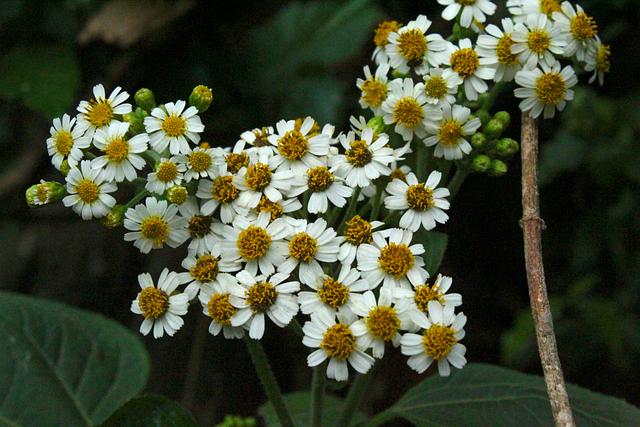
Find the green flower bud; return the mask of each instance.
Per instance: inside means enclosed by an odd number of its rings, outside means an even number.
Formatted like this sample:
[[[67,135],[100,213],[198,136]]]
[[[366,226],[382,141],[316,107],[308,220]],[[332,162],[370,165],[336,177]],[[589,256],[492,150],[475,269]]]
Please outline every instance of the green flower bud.
[[[367,122],[367,126],[368,126],[373,129],[376,135],[382,133],[386,132],[386,126],[382,117],[378,116],[376,116],[372,118]]]
[[[508,168],[506,163],[502,161],[497,159],[493,159],[491,162],[488,172],[489,176],[501,176],[507,173],[508,169]]]
[[[155,98],[153,93],[150,89],[144,88],[140,88],[134,96],[134,100],[139,107],[148,112],[150,112],[156,107],[156,103]]]
[[[28,188],[25,193],[26,201],[29,207],[35,207],[62,200],[67,194],[65,185],[54,181],[47,181],[41,180],[41,182]]]
[[[492,119],[484,126],[483,131],[489,140],[493,140],[499,138],[505,128],[502,122],[495,119]]]
[[[485,135],[480,132],[476,132],[471,138],[471,144],[474,148],[479,149],[483,147],[486,143],[487,139]]]
[[[399,71],[394,69],[391,74],[393,78],[404,78],[409,76],[409,74],[407,73],[403,73]]]
[[[485,125],[490,121],[491,117],[489,113],[485,110],[477,110],[475,114],[480,120],[483,126],[484,125]]]
[[[486,155],[478,155],[473,159],[472,164],[472,169],[477,172],[485,173],[489,169],[491,162],[491,158]]]
[[[511,122],[511,117],[509,112],[505,111],[500,111],[496,113],[495,113],[493,117],[494,120],[497,120],[502,123],[504,128],[508,128]]]
[[[186,187],[179,185],[175,185],[177,186],[173,186],[166,191],[165,195],[168,201],[176,205],[180,205],[186,202],[189,193]]]
[[[148,114],[145,110],[140,107],[137,107],[136,110],[123,116],[123,120],[130,123],[129,131],[132,135],[136,135],[142,133],[146,131],[144,124],[144,118],[148,116]]]
[[[519,146],[518,142],[510,138],[503,138],[497,141],[495,148],[496,153],[502,157],[507,157],[511,156],[519,151]]]
[[[212,102],[213,96],[211,89],[203,85],[197,85],[193,90],[189,98],[189,104],[197,108],[197,110],[201,113],[207,110]]]
[[[102,219],[102,223],[105,227],[110,228],[115,228],[119,226],[123,223],[125,215],[126,210],[127,210],[126,206],[122,205],[116,204],[106,216]]]
[[[60,167],[60,172],[64,175],[62,176],[67,176],[70,170],[71,169],[69,164],[68,159],[64,159],[61,164]]]
[[[470,28],[466,28],[462,27],[457,21],[454,25],[452,34],[455,39],[458,40],[465,38],[472,38],[476,36],[476,33]]]

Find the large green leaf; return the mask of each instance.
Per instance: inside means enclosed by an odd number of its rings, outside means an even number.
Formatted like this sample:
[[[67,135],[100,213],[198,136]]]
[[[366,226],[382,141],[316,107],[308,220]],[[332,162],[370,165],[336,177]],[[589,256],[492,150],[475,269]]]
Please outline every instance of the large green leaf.
[[[471,364],[459,371],[454,371],[450,377],[434,376],[426,379],[406,393],[397,403],[387,410],[390,415],[403,418],[417,426],[548,426],[553,425],[551,410],[547,397],[544,380],[540,377],[485,364]],[[569,394],[577,426],[617,426],[624,427],[640,425],[640,410],[622,400],[597,393],[569,384]]]
[[[197,424],[189,412],[177,403],[158,395],[149,394],[136,398],[132,399],[119,409],[99,427],[197,427]]]
[[[67,426],[89,426],[102,422],[116,409],[140,391],[145,385],[149,371],[148,356],[139,339],[117,323],[96,314],[57,303],[11,293],[2,292],[0,296],[0,348],[2,352],[0,359],[0,416],[26,427]]]
[[[428,232],[421,228],[416,234],[415,241],[424,245],[425,251],[423,258],[425,262],[425,268],[431,276],[435,276],[440,266],[445,254],[448,243],[448,235],[441,232],[430,231]]]

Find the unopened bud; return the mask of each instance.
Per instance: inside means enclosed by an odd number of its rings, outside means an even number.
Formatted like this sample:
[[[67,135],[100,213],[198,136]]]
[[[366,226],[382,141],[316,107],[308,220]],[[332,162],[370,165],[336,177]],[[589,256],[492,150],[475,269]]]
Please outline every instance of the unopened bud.
[[[69,164],[68,159],[64,159],[61,164],[59,169],[63,176],[67,176],[71,168]]]
[[[140,107],[137,107],[136,110],[123,116],[123,120],[130,123],[129,132],[134,135],[140,134],[146,131],[144,124],[144,118],[148,116],[148,114],[145,110]]]
[[[486,136],[482,133],[480,132],[476,132],[471,138],[471,144],[474,148],[479,149],[485,146],[487,140]]]
[[[52,181],[48,182],[41,179],[41,182],[28,188],[25,193],[26,201],[29,207],[35,207],[59,201],[67,194],[64,184]]]
[[[501,160],[493,159],[491,162],[488,172],[489,175],[494,176],[501,176],[507,173],[508,169],[507,164]]]
[[[177,186],[173,186],[166,191],[166,197],[169,202],[178,205],[185,203],[188,197],[189,193],[186,187],[179,185],[175,185]]]
[[[483,131],[489,140],[493,140],[499,138],[505,128],[502,122],[495,119],[492,119],[484,126]]]
[[[460,40],[466,38],[471,38],[475,36],[475,32],[470,28],[466,28],[462,27],[457,21],[454,25],[452,33],[453,37],[457,40]]]
[[[474,171],[483,173],[488,171],[489,168],[491,163],[491,158],[486,155],[479,155],[474,158],[472,163],[472,167]]]
[[[483,126],[484,125],[485,125],[490,121],[491,117],[489,113],[485,110],[477,110],[475,114],[480,120]]]
[[[376,116],[372,118],[367,122],[367,126],[373,129],[376,135],[385,132],[386,128],[383,118],[379,116]]]
[[[126,209],[127,210],[126,206],[117,204],[111,210],[102,220],[103,225],[109,228],[114,228],[119,226],[123,223]]]
[[[397,69],[393,69],[395,70],[392,70],[391,74],[394,79],[400,78],[404,78],[409,77],[409,74],[407,73],[403,73],[397,70]]]
[[[193,90],[189,98],[189,104],[195,107],[201,113],[207,110],[211,104],[213,99],[213,95],[211,89],[203,85],[197,85]]]
[[[156,106],[155,98],[153,92],[149,89],[145,88],[141,88],[135,93],[134,97],[135,103],[136,101],[137,106],[141,108],[147,112],[151,112]]]
[[[495,113],[493,117],[494,120],[497,120],[502,123],[504,128],[508,128],[511,122],[511,117],[509,112],[505,111],[500,111],[496,113]]]
[[[511,156],[519,151],[519,146],[518,142],[510,138],[502,138],[497,142],[495,147],[496,153],[502,157],[507,157]]]

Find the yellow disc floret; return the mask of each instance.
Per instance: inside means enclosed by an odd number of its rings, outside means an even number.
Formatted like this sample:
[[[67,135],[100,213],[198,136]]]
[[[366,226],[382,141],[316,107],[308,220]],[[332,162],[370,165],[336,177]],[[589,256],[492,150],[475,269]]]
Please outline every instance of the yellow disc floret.
[[[265,229],[251,224],[248,228],[240,232],[236,243],[241,257],[247,260],[251,260],[259,258],[265,255],[271,244],[271,237]]]
[[[271,307],[276,301],[278,295],[275,287],[270,282],[258,282],[251,286],[245,293],[249,307],[255,313],[260,313],[265,311]]]
[[[398,49],[400,53],[407,61],[412,62],[421,60],[427,50],[427,40],[423,33],[419,29],[410,29],[399,34],[397,42],[398,44]]]
[[[163,245],[167,240],[169,232],[169,226],[166,220],[158,216],[150,216],[143,219],[140,226],[141,228],[141,233],[145,238],[153,241],[154,245],[159,246]]]
[[[561,12],[562,10],[560,4],[560,0],[540,0],[540,12],[549,16],[551,16],[553,12]]]
[[[111,121],[113,117],[113,109],[108,101],[103,99],[98,101],[93,99],[89,101],[88,111],[84,113],[85,117],[93,127],[99,128],[108,125]]]
[[[424,113],[422,107],[414,97],[404,97],[397,102],[394,108],[393,115],[394,121],[410,129],[414,128],[420,124],[424,118]]]
[[[258,212],[269,212],[271,215],[271,222],[278,218],[283,214],[284,210],[282,206],[279,203],[270,201],[266,196],[262,195],[257,207],[256,208]]]
[[[544,104],[555,105],[564,100],[566,89],[566,83],[560,74],[556,72],[552,72],[541,75],[536,81],[535,93],[537,98]]]
[[[370,243],[372,240],[372,227],[370,223],[358,215],[356,215],[349,220],[345,222],[346,227],[345,236],[345,241],[353,245],[358,246],[364,243]]]
[[[278,139],[277,145],[279,153],[287,159],[290,160],[300,160],[304,155],[307,152],[309,143],[306,137],[299,131],[294,129],[285,133],[285,135]]]
[[[576,16],[571,19],[570,24],[570,29],[571,33],[576,40],[582,41],[592,39],[596,36],[598,32],[596,23],[593,17],[591,17],[582,12],[581,12],[576,14]]]
[[[243,167],[247,167],[249,164],[249,156],[244,152],[239,153],[230,153],[225,156],[225,162],[227,166],[228,171],[233,174],[237,173]]]
[[[151,286],[142,289],[138,297],[138,304],[141,311],[146,319],[156,319],[160,317],[168,310],[169,302],[169,296],[162,290]]]
[[[194,215],[189,219],[188,224],[188,230],[192,238],[201,238],[205,236],[211,232],[212,216]]]
[[[425,92],[427,96],[432,98],[439,99],[443,98],[448,92],[447,81],[441,76],[431,76],[425,84]]]
[[[410,208],[415,210],[422,211],[426,210],[433,206],[434,206],[433,195],[433,190],[423,184],[417,184],[409,187],[406,194],[407,202]]]
[[[444,305],[444,294],[440,291],[438,286],[434,285],[430,287],[427,283],[423,285],[420,285],[415,288],[414,300],[416,305],[419,310],[425,313],[428,313],[428,303],[431,301],[437,301]]]
[[[225,326],[229,326],[231,323],[231,318],[239,310],[230,303],[230,295],[226,293],[223,294],[213,294],[208,301],[207,306],[208,315],[216,322]]]
[[[69,131],[63,130],[59,130],[54,139],[55,146],[57,152],[64,156],[68,156],[70,153],[74,143],[72,135]]]
[[[348,358],[356,349],[356,340],[351,330],[347,325],[341,324],[335,324],[329,328],[324,332],[322,340],[320,344],[320,348],[324,349],[329,357],[334,357],[343,360]]]
[[[398,317],[396,309],[388,306],[378,306],[370,311],[366,319],[366,326],[368,330],[372,335],[385,341],[389,341],[395,337],[400,327],[400,321]]]
[[[455,331],[451,327],[438,324],[434,324],[424,332],[422,340],[423,347],[426,353],[435,360],[441,360],[449,354],[453,346],[457,343],[457,339],[455,337]]]
[[[401,26],[400,22],[394,21],[382,21],[374,31],[374,43],[379,47],[385,47],[388,43],[388,37],[390,33],[398,30]]]
[[[263,163],[254,163],[256,164],[249,165],[246,171],[245,178],[246,185],[250,188],[255,191],[262,191],[270,184],[271,180],[271,171],[268,165]]]
[[[318,166],[307,170],[307,180],[310,193],[311,192],[320,192],[324,191],[333,183],[335,179],[334,175],[330,172],[326,166]]]
[[[212,197],[221,203],[225,204],[230,202],[236,199],[239,194],[239,190],[233,185],[233,176],[220,176],[213,180],[212,187]]]
[[[189,156],[188,161],[189,167],[195,172],[199,173],[207,171],[210,167],[212,163],[211,157],[209,153],[205,151],[195,151]]]
[[[345,155],[347,161],[357,167],[362,167],[371,162],[373,157],[371,151],[370,151],[366,142],[361,140],[355,140],[350,144],[350,148],[346,151]]]
[[[164,182],[170,182],[176,179],[178,174],[178,170],[176,164],[170,161],[162,161],[158,166],[156,172],[156,176],[159,181]]]
[[[519,63],[517,56],[513,54],[511,49],[514,42],[510,34],[504,34],[498,41],[496,49],[497,57],[500,64],[507,65],[515,65]]]
[[[190,267],[189,270],[191,277],[200,282],[205,283],[211,282],[216,279],[219,269],[218,265],[219,259],[209,254],[205,254],[198,257],[195,264]]]
[[[370,106],[375,107],[379,107],[384,101],[387,97],[387,88],[385,84],[375,79],[371,79],[363,82],[361,90],[362,90],[362,98],[365,103]]]
[[[308,262],[312,260],[316,254],[318,249],[317,240],[315,239],[305,232],[300,232],[293,236],[289,243],[289,251],[291,256],[299,261]]]
[[[164,119],[162,125],[162,129],[167,136],[172,137],[176,137],[180,136],[184,134],[186,130],[186,121],[182,117],[172,114]]]
[[[94,202],[99,199],[100,190],[98,186],[92,181],[88,179],[82,179],[77,183],[75,188],[79,198],[85,203],[90,204]]]
[[[455,120],[451,119],[445,119],[442,123],[439,132],[439,137],[440,143],[444,145],[449,147],[453,147],[457,146],[462,135],[463,130],[461,124]]]
[[[349,298],[349,288],[343,284],[329,277],[326,277],[317,291],[318,296],[322,302],[336,309],[346,304]]]
[[[452,53],[450,59],[451,66],[454,71],[459,74],[460,77],[467,78],[475,74],[480,65],[479,57],[476,51],[471,48],[462,48]]]
[[[382,248],[381,253],[378,259],[378,262],[383,271],[397,278],[405,276],[407,272],[413,268],[414,262],[414,257],[407,245],[403,244],[390,243],[389,245]]]
[[[105,146],[104,150],[105,154],[110,161],[115,162],[121,162],[126,159],[128,155],[129,147],[128,142],[123,138],[114,138]]]
[[[549,35],[546,30],[537,29],[530,32],[527,39],[527,45],[531,51],[538,55],[542,54],[550,47],[551,43],[551,39]]]

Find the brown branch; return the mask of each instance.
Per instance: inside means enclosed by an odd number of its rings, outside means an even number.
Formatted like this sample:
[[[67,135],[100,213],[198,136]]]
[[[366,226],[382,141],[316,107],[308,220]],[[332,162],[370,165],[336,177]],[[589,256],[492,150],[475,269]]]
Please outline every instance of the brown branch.
[[[538,156],[538,130],[536,120],[529,117],[528,113],[522,113],[522,196],[523,216],[520,224],[523,230],[525,261],[530,301],[535,327],[537,342],[547,390],[556,426],[575,426],[565,382],[557,349],[552,317],[546,287],[542,254],[541,232],[544,227],[544,221],[540,218],[537,170]]]

